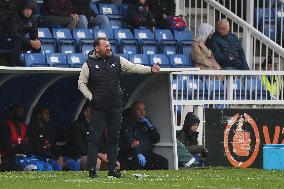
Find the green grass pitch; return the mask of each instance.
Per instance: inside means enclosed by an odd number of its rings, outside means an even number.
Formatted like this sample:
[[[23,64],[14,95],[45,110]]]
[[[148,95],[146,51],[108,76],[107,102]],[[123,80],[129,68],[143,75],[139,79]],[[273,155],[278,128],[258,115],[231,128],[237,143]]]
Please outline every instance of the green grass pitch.
[[[259,169],[245,169],[223,168],[206,168],[202,169],[193,169],[174,171],[175,170],[161,171],[124,171],[125,178],[118,179],[114,178],[107,178],[106,172],[99,172],[99,177],[94,179],[88,178],[88,173],[83,171],[81,172],[4,172],[0,173],[0,189],[71,189],[75,188],[90,189],[96,188],[101,189],[107,189],[111,188],[116,189],[130,189],[134,188],[157,189],[159,188],[164,189],[181,188],[186,189],[190,188],[221,189],[244,189],[251,188],[262,189],[275,188],[279,189],[284,188],[284,171],[267,171]],[[148,175],[143,177],[136,177],[132,174],[137,174]]]

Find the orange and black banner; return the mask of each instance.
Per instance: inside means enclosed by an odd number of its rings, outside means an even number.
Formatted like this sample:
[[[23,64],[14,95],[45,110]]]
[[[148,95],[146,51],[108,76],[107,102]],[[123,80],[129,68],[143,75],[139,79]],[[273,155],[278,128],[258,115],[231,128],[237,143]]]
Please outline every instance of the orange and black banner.
[[[264,144],[284,144],[284,109],[205,109],[205,119],[206,123],[205,128],[205,145],[209,152],[209,156],[206,161],[207,166],[230,166],[244,168],[251,167],[262,168],[263,157],[262,150]]]

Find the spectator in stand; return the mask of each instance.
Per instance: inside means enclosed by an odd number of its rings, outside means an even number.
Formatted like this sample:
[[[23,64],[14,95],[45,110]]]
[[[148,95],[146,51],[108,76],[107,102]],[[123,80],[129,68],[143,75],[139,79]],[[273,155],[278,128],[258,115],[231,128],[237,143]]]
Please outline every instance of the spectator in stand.
[[[44,3],[44,20],[47,25],[58,25],[66,27],[71,30],[71,29],[76,28],[88,28],[88,23],[87,19],[85,15],[78,15],[78,14],[73,8],[73,6],[71,0],[45,0]]]
[[[32,147],[34,153],[40,160],[45,161],[51,165],[54,171],[61,171],[62,169],[76,171],[80,170],[80,166],[75,160],[69,159],[64,159],[59,149],[56,145],[55,137],[54,135],[54,131],[49,121],[49,110],[44,107],[39,107],[34,110],[34,116],[32,120],[29,125],[28,129],[29,142]]]
[[[132,170],[143,169],[147,170],[164,169],[168,169],[168,162],[166,158],[153,152],[153,144],[158,143],[160,139],[160,136],[156,129],[151,122],[146,116],[145,107],[144,102],[136,101],[131,107],[131,111],[130,116],[123,119],[119,141],[120,147],[120,154],[119,156],[121,161],[127,161],[128,168]]]
[[[155,22],[156,20],[156,25],[158,28],[162,28],[166,29],[170,27],[168,20],[168,17],[171,16],[175,16],[176,6],[175,1],[173,0],[150,0],[149,2],[149,6],[150,10],[154,16]]]
[[[199,166],[204,166],[204,162],[207,156],[208,156],[208,152],[207,149],[203,146],[198,144],[198,136],[199,132],[197,131],[200,121],[198,117],[193,114],[194,113],[189,112],[186,116],[182,130],[177,134],[177,138],[180,143],[187,149],[190,154],[194,155],[195,160],[194,158],[192,161],[193,164],[196,160],[197,161],[199,162]],[[189,162],[183,162],[186,163],[182,166],[190,166],[191,164],[185,165]]]
[[[191,52],[191,57],[196,66],[203,70],[217,70],[221,69],[220,65],[217,63],[212,52],[208,49],[206,45],[206,41],[210,39],[213,33],[213,27],[210,25],[206,23],[204,23],[200,25],[198,29],[198,36],[193,39],[193,44]]]
[[[89,28],[93,28],[94,26],[98,26],[103,29],[109,29],[109,20],[107,16],[105,15],[96,15],[96,14],[90,7],[91,0],[72,0],[72,2],[73,8],[76,13],[80,15],[80,19],[81,19],[81,15],[85,15],[87,18],[87,20]]]
[[[226,70],[249,70],[248,64],[247,64],[245,55],[241,44],[240,41],[235,34],[231,33],[230,30],[229,21],[225,19],[221,19],[217,24],[217,32],[214,32],[210,40],[207,40],[207,43],[213,53],[215,58],[221,67]]]
[[[147,4],[146,0],[135,0],[134,2],[130,4],[129,9],[129,14],[126,21],[130,26],[134,28],[138,28],[142,26],[145,27],[152,29],[155,24],[155,21],[153,16],[149,9],[148,2]]]
[[[82,109],[82,110],[77,120],[68,128],[66,133],[67,141],[66,150],[66,154],[70,157],[77,160],[79,162],[81,170],[87,170],[87,164],[88,142],[89,134],[91,115],[91,107],[90,103],[86,103]],[[97,159],[96,168],[97,171],[100,170],[102,164],[106,167],[105,165],[108,161],[106,151],[106,146],[105,144],[107,139],[105,129],[104,134],[103,140],[101,143]],[[115,168],[119,170],[119,162],[117,162],[118,167]]]
[[[36,5],[34,0],[23,0],[19,9],[16,14],[12,16],[10,21],[7,24],[7,28],[8,34],[11,39],[11,47],[12,45],[11,52],[9,58],[9,66],[20,66],[22,65],[19,60],[19,56],[22,51],[26,51],[30,50],[33,52],[40,52],[41,48],[41,43],[38,38],[37,24],[35,19],[32,17],[33,9],[34,11]],[[29,37],[25,37],[28,33]]]
[[[14,16],[16,9],[18,6],[19,0],[3,0],[5,1],[1,1],[0,6],[0,48],[3,49],[3,48],[6,49],[8,48],[7,40],[6,29],[6,22],[7,18],[10,18],[10,16]]]
[[[281,76],[275,75],[262,75],[261,77],[263,87],[264,85],[264,90],[267,90],[269,94],[268,97],[269,99],[269,97],[274,100],[278,100],[281,96],[282,89],[283,85],[283,79]],[[272,71],[273,65],[272,57],[270,55],[268,58],[263,60],[261,67],[262,67],[262,70]]]

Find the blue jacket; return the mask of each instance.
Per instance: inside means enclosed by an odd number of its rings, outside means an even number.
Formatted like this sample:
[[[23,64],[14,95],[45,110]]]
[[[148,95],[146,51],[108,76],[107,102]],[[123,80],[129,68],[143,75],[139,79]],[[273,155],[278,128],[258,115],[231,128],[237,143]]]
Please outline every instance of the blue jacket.
[[[119,143],[120,149],[120,153],[123,153],[131,155],[136,155],[140,153],[144,154],[144,155],[150,152],[152,152],[153,148],[153,144],[158,143],[160,139],[160,136],[155,127],[153,127],[150,129],[141,122],[136,122],[130,117],[123,119],[120,134]],[[135,150],[131,149],[131,143],[135,140],[139,140],[140,144]]]
[[[214,32],[214,33],[208,43],[209,47],[212,51],[214,55],[215,58],[222,68],[228,67],[232,67],[238,70],[248,70],[249,68],[247,64],[245,55],[241,44],[239,40],[236,35],[232,33],[228,33],[225,37],[219,36],[218,32]]]

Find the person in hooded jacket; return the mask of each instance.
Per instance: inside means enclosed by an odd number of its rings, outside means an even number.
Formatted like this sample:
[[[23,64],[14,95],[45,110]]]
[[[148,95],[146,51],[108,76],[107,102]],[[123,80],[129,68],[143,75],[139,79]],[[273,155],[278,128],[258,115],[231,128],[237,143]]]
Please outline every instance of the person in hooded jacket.
[[[198,36],[193,39],[194,42],[193,43],[191,53],[190,51],[191,57],[196,66],[203,70],[217,70],[221,69],[221,66],[217,63],[211,50],[210,51],[206,45],[206,41],[211,38],[211,34],[212,35],[214,31],[212,26],[206,23],[204,23],[200,25],[198,29]]]
[[[208,152],[206,148],[203,146],[198,144],[198,136],[199,132],[197,131],[200,121],[198,117],[192,113],[190,112],[188,112],[185,118],[185,119],[182,130],[177,134],[177,138],[182,145],[195,157],[196,161],[198,161],[200,166],[204,166],[204,162],[207,156],[208,156]]]
[[[33,18],[32,14],[35,8],[36,4],[37,3],[33,0],[23,0],[18,10],[15,15],[11,17],[11,22],[10,20],[7,24],[7,28],[8,34],[11,39],[11,52],[9,58],[9,66],[22,66],[22,63],[20,61],[19,56],[22,52],[26,51],[39,52],[41,51],[41,43],[38,37],[37,23],[35,19]]]

